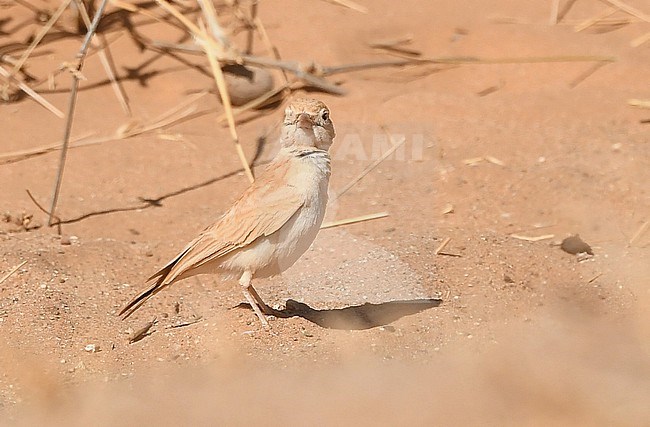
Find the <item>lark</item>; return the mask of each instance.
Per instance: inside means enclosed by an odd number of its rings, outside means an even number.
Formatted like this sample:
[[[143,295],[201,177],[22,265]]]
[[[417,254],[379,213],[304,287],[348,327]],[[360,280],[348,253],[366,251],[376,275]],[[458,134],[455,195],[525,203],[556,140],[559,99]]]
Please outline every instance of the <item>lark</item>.
[[[266,305],[252,286],[252,279],[274,276],[292,266],[314,241],[324,218],[328,197],[328,184],[331,171],[329,149],[335,136],[334,126],[330,118],[330,111],[324,103],[313,99],[295,99],[286,109],[280,139],[280,150],[261,176],[235,201],[231,208],[187,245],[178,255],[147,280],[153,283],[127,304],[120,313],[124,318],[128,317],[150,298],[165,288],[183,279],[199,274],[210,274],[219,273],[228,277],[238,276],[246,299],[263,325],[269,327],[265,314],[273,314],[273,309]]]

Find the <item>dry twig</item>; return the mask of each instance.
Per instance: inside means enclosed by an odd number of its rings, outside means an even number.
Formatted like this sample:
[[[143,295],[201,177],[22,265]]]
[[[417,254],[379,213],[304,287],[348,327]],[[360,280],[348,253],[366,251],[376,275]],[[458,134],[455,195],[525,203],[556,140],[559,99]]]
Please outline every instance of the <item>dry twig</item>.
[[[556,23],[559,23],[566,15],[577,0],[568,0],[562,9],[558,11],[556,21]]]
[[[599,273],[592,277],[587,283],[590,284],[592,283],[602,276],[603,274],[604,273],[600,272]]]
[[[186,119],[196,111],[196,106],[188,107],[188,105],[205,95],[208,91],[203,91],[191,97],[163,113],[150,122],[143,125],[131,125],[127,127],[121,126],[111,135],[96,137],[87,136],[71,140],[68,149],[84,147],[121,139],[126,139],[170,126]],[[6,153],[0,155],[0,164],[19,161],[58,150],[62,149],[62,143],[56,143],[30,149]]]
[[[28,262],[26,261],[24,261],[22,262],[13,268],[6,274],[1,278],[0,279],[0,284],[4,283],[7,279],[11,276],[19,269]]]
[[[574,88],[605,65],[608,63],[604,62],[596,62],[589,67],[583,72],[581,73],[574,79],[569,83],[569,87],[573,89]]]
[[[549,24],[551,25],[555,25],[558,23],[558,19],[560,0],[551,0],[551,11],[549,20]]]
[[[650,23],[650,15],[647,14],[619,0],[599,0],[602,2],[615,7],[625,12],[630,15],[635,17],[643,21]]]
[[[538,236],[529,236],[517,234],[511,234],[510,237],[520,240],[534,242],[551,239],[555,237],[555,235],[553,234],[549,234]]]
[[[441,254],[444,248],[448,245],[451,240],[451,237],[446,237],[442,242],[436,249],[434,252],[435,255],[437,255]]]
[[[120,82],[117,80],[114,62],[109,45],[109,44],[103,34],[99,33],[97,35],[97,40],[94,38],[91,39],[91,44],[97,49],[100,60],[110,82],[111,82],[111,86],[124,112],[129,116],[131,115],[131,111],[126,93],[123,88]],[[82,0],[74,0],[80,13],[86,27],[89,30],[91,26],[91,21]]]
[[[650,225],[650,221],[645,221],[630,239],[629,242],[629,246],[632,246],[645,232],[649,227]]]
[[[70,137],[79,83],[79,76],[72,72],[73,80],[72,88],[70,93],[67,120],[64,133],[63,145],[61,153],[58,172],[52,199],[51,207],[49,212],[48,225],[52,227],[57,202],[60,190]],[[105,8],[107,4],[108,0],[102,0],[80,49],[76,56],[77,65],[75,70],[79,73],[83,66],[84,60],[92,38],[98,26]]]
[[[650,32],[649,32],[634,39],[629,44],[633,47],[637,47],[643,44],[648,41],[650,41]]]
[[[368,9],[366,7],[359,4],[351,0],[325,0],[327,1],[356,11],[362,13],[366,14],[368,13]]]
[[[595,16],[586,20],[579,24],[574,27],[574,32],[579,32],[584,30],[588,28],[602,20],[612,15],[618,11],[618,8],[609,7],[603,11]]]
[[[627,101],[628,105],[641,108],[645,108],[650,109],[650,99],[645,100],[639,99],[630,99]]]
[[[377,219],[384,218],[390,215],[386,212],[379,212],[381,213],[370,214],[357,217],[339,220],[328,222],[321,225],[320,229],[326,229],[346,225],[367,221]]]

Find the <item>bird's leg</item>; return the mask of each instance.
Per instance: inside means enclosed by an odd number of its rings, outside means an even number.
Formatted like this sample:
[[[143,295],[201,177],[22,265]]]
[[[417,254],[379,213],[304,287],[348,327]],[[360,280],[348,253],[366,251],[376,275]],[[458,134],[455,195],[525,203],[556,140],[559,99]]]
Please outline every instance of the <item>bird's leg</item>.
[[[269,327],[268,322],[266,318],[262,312],[253,294],[259,299],[259,296],[252,287],[251,283],[252,279],[252,273],[249,271],[245,271],[240,278],[239,282],[242,287],[244,295],[248,303],[249,303],[262,324],[265,328]]]
[[[252,295],[261,311],[266,315],[275,315],[278,313],[274,309],[266,304],[261,298],[251,284],[248,288],[248,290],[251,294]]]

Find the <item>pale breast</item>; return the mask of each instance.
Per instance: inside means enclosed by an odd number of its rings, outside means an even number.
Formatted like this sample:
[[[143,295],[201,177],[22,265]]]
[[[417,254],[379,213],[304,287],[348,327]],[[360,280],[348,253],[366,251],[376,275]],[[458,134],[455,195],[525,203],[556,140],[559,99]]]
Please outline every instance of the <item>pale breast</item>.
[[[296,213],[279,231],[264,239],[271,243],[274,249],[266,265],[258,270],[254,276],[259,277],[265,277],[277,274],[292,266],[297,260],[310,246],[314,240],[319,230],[323,220],[327,204],[327,195],[330,172],[329,165],[329,157],[325,151],[317,154],[294,158],[295,165],[291,168],[292,172],[288,179],[287,184],[296,187],[304,199],[303,206]],[[266,247],[266,242],[261,241],[260,245]]]

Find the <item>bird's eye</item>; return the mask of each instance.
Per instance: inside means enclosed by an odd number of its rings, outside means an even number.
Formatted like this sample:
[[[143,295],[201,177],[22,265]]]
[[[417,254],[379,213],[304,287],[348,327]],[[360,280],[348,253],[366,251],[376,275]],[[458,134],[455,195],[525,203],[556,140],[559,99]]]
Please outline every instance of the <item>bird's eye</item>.
[[[325,122],[327,122],[329,119],[329,111],[327,110],[322,110],[321,113],[321,119]]]

